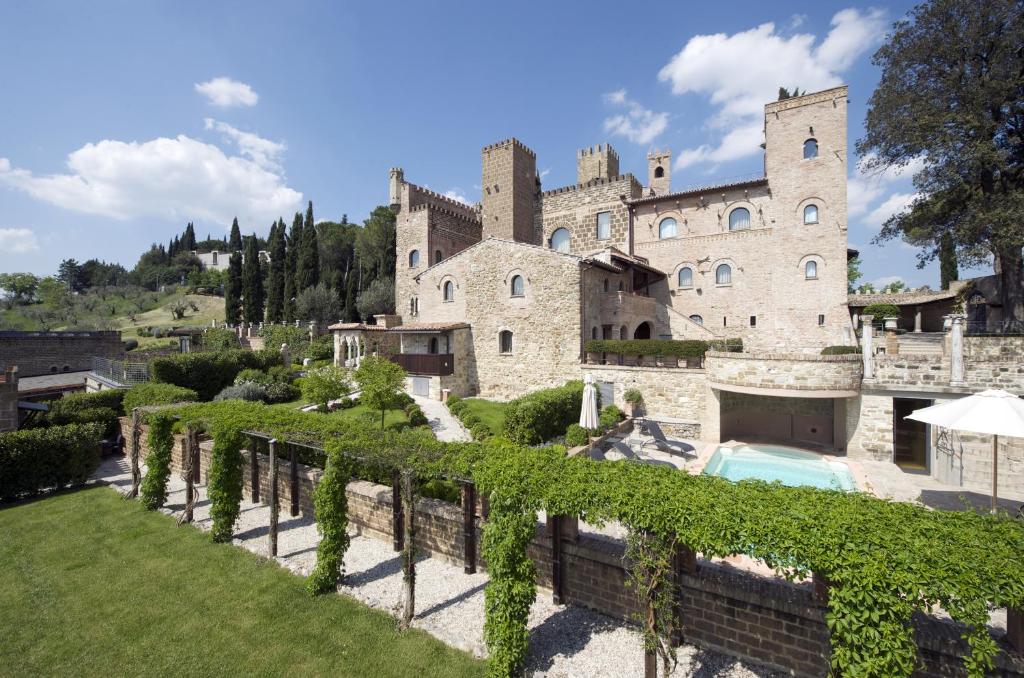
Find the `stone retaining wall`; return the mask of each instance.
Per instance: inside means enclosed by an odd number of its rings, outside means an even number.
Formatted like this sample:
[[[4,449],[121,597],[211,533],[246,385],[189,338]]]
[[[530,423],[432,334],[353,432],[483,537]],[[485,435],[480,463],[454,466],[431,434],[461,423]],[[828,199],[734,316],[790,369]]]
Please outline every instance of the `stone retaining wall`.
[[[837,391],[854,392],[859,390],[862,370],[861,358],[856,355],[836,355],[832,356],[796,354],[708,352],[705,359],[705,367],[710,383],[767,391]]]
[[[92,356],[121,360],[125,356],[119,331],[76,332],[38,332],[0,331],[0,367],[18,365],[20,378],[67,372],[87,371],[92,369]]]
[[[716,562],[699,560],[697,573],[679,575],[685,641],[769,666],[796,676],[822,676],[828,672],[829,640],[823,608],[815,599],[810,583],[795,584],[773,577],[765,577]],[[562,541],[562,591],[566,600],[620,619],[634,621],[640,609],[636,598],[626,584],[623,541],[587,533]],[[462,508],[441,501],[421,498],[416,507],[416,545],[428,554],[455,564],[463,564]],[[920,615],[914,622],[922,666],[915,676],[936,676],[962,675],[960,656],[966,651],[955,624]],[[347,488],[350,523],[359,534],[390,541],[392,537],[392,488],[365,481],[352,481]],[[543,524],[538,524],[535,540],[527,549],[536,567],[538,586],[552,588],[552,543]],[[322,471],[299,464],[301,512],[312,516],[311,494]],[[1024,657],[1001,653],[997,660],[997,675],[1024,677]],[[279,472],[281,510],[289,510],[288,464],[282,461]],[[265,454],[259,456],[262,501],[269,496],[267,482],[269,468]],[[212,441],[200,443],[201,475],[205,484]],[[245,451],[243,502],[251,500],[249,453]],[[181,474],[181,436],[176,436],[171,473]],[[477,520],[477,564],[484,566],[478,555],[482,534],[479,516]],[[123,424],[128,432],[130,420]]]

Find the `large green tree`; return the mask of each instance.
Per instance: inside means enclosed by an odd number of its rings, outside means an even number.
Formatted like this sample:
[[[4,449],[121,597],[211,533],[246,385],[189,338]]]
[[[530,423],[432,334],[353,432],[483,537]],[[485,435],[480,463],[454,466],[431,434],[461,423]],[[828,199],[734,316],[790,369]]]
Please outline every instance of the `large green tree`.
[[[956,249],[952,234],[947,233],[940,236],[939,251],[938,255],[940,266],[940,289],[949,290],[950,283],[959,279],[959,271],[957,262]]]
[[[242,251],[243,243],[237,218],[234,218],[231,228],[228,243],[228,248],[230,252]]]
[[[362,359],[353,376],[359,385],[360,389],[360,403],[371,410],[379,410],[381,414],[381,429],[384,430],[386,410],[396,408],[400,405],[406,374],[400,366],[384,358],[372,354]]]
[[[233,251],[229,259],[228,276],[225,288],[225,321],[231,325],[236,325],[241,321],[242,309],[241,299],[242,293],[242,272],[243,264],[241,251]]]
[[[1024,51],[1021,47],[1024,30],[1024,5],[1018,0],[930,0],[913,8],[908,17],[896,23],[886,43],[876,53],[873,62],[881,68],[881,81],[869,101],[865,136],[856,146],[868,170],[900,167],[921,159],[925,166],[913,178],[919,195],[909,208],[886,221],[877,241],[899,237],[924,249],[918,257],[921,265],[934,259],[951,239],[960,264],[977,265],[991,259],[998,278],[1003,320],[1024,321]]]
[[[58,280],[65,284],[68,291],[75,292],[83,290],[82,269],[80,264],[73,258],[61,260],[58,270]]]
[[[298,248],[295,286],[297,294],[319,283],[320,276],[319,247],[316,227],[313,218],[313,206],[310,200],[301,233],[301,237]]]
[[[243,250],[244,254],[242,266],[242,291],[243,315],[245,322],[256,323],[263,321],[265,300],[263,282],[262,262],[259,251],[259,242],[254,233],[253,235],[245,239]]]
[[[285,226],[282,219],[271,229],[269,273],[267,287],[267,322],[281,322],[284,318],[285,280],[287,251],[285,233]]]
[[[359,264],[359,283],[357,288],[361,291],[367,289],[372,282],[379,278],[394,277],[396,259],[396,234],[395,227],[396,221],[394,213],[388,206],[378,206],[364,222],[363,228],[358,233],[355,244],[355,254]]]
[[[20,305],[28,304],[32,302],[39,284],[39,279],[31,273],[2,273],[0,276],[0,289],[4,290],[7,294],[12,303]]]
[[[292,322],[296,319],[295,299],[299,291],[296,287],[298,256],[303,234],[301,213],[296,213],[287,239],[286,264],[284,295],[284,318],[286,322]]]

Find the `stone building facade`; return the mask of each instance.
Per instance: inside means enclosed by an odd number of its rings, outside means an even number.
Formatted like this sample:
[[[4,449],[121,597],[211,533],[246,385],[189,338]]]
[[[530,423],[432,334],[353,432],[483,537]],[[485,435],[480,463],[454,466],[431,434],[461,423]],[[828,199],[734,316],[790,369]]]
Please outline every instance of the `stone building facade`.
[[[92,369],[92,357],[123,359],[124,351],[119,331],[88,331],[46,332],[0,331],[0,366],[17,366],[20,378],[62,373],[87,371]]]

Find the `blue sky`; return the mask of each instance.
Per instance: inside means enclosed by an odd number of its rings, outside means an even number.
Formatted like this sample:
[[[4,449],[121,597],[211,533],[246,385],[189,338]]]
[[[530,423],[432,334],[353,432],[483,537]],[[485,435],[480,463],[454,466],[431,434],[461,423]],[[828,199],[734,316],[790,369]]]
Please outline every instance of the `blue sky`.
[[[909,2],[882,5],[777,3],[633,3],[627,15],[621,2],[418,3],[238,2],[7,2],[0,9],[0,271],[54,272],[62,257],[114,259],[129,268],[152,241],[166,241],[192,220],[199,236],[224,234],[237,213],[244,232],[266,233],[271,221],[313,201],[318,218],[362,220],[374,206],[387,200],[387,168],[402,165],[409,180],[473,201],[479,200],[479,148],[512,135],[536,150],[545,188],[575,182],[575,149],[608,140],[620,153],[623,170],[645,177],[647,149],[670,147],[675,155],[673,188],[757,172],[761,167],[759,110],[781,85],[819,89],[843,82],[850,84],[850,243],[862,250],[867,280],[900,276],[911,285],[937,284],[937,268],[916,269],[913,248],[894,241],[879,249],[868,244],[883,219],[914,195],[908,175],[865,178],[856,173],[852,144],[862,133],[865,105],[879,75],[869,59],[891,22],[909,10]]]

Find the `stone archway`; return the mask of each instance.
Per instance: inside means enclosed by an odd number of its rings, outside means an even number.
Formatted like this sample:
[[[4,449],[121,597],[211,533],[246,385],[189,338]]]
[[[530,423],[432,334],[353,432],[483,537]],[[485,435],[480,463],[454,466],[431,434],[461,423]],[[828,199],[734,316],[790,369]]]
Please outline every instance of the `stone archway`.
[[[652,330],[650,322],[644,321],[637,326],[633,333],[633,339],[640,339],[645,340],[651,338]]]

